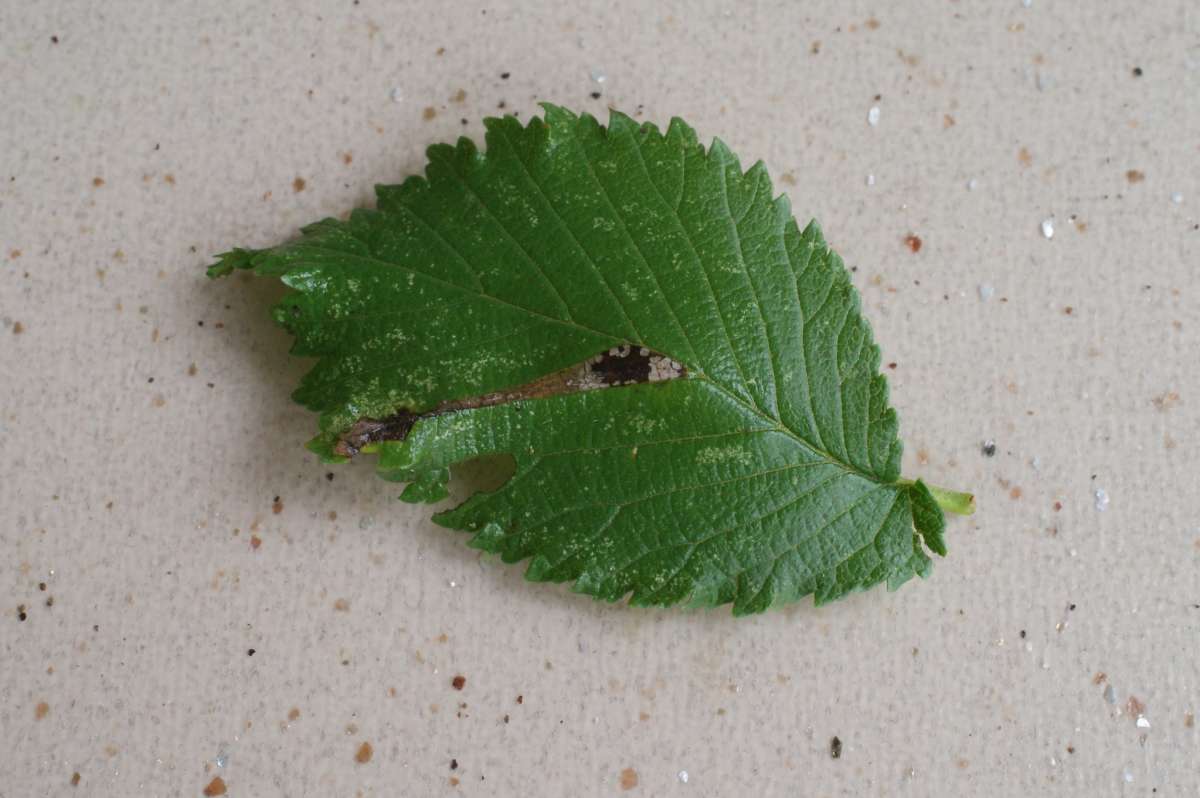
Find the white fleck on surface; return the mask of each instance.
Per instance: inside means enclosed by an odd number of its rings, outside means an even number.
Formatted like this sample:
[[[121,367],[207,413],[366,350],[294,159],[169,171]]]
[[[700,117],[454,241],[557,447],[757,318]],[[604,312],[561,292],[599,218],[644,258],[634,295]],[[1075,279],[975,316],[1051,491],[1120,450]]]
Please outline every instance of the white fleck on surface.
[[[1127,783],[1132,783],[1134,780],[1134,775],[1130,766],[1126,766],[1123,770],[1123,780]]]
[[[609,78],[604,70],[597,68],[593,68],[590,72],[590,77],[593,82],[602,85],[606,83]]]
[[[1022,5],[1026,8],[1031,8],[1033,0],[1022,0]]]
[[[873,106],[868,110],[867,121],[872,126],[876,126],[879,124],[881,112],[879,106]]]
[[[1055,220],[1053,216],[1051,216],[1044,219],[1041,223],[1040,227],[1042,235],[1047,239],[1053,238],[1055,231]]]
[[[1106,510],[1109,504],[1110,499],[1104,488],[1097,488],[1094,492],[1094,506],[1097,511],[1102,512]]]
[[[402,89],[398,87],[393,87],[390,91],[389,95],[392,102],[399,103],[403,101],[404,97]]]
[[[1139,715],[1136,721],[1136,725],[1138,728],[1147,729],[1151,728],[1151,725],[1148,719],[1143,716],[1145,715]]]
[[[970,178],[967,182],[966,186],[969,191],[974,191],[978,186],[978,180],[975,178]]]
[[[679,782],[687,784],[689,780],[689,773],[685,770],[680,770],[677,775]]]
[[[985,301],[985,302],[991,299],[994,294],[994,287],[989,283],[980,283],[978,287],[978,293],[980,300]]]
[[[875,174],[868,174],[865,181],[867,186],[874,186],[876,181]]]
[[[1170,198],[1173,203],[1178,204],[1182,204],[1184,200],[1184,195],[1180,192],[1173,192]]]

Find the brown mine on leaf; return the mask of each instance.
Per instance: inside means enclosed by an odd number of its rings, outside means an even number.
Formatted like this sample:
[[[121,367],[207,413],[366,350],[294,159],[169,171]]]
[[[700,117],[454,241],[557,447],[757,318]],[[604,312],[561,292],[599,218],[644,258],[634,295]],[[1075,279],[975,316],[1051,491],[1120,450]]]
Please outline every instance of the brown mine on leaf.
[[[687,377],[686,367],[667,356],[644,347],[636,347],[626,344],[609,349],[582,362],[511,389],[441,403],[432,410],[420,414],[405,409],[382,419],[361,419],[341,434],[332,451],[339,456],[353,457],[368,445],[385,441],[403,441],[417,421],[455,412],[613,387],[668,381]]]

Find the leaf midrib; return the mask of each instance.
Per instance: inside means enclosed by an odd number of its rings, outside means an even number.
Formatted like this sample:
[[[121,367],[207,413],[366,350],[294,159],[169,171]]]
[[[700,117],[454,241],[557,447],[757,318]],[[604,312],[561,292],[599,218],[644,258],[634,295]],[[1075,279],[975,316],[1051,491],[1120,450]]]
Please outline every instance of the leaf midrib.
[[[477,291],[413,268],[367,255],[349,253],[306,241],[302,246],[336,255],[343,258],[363,261],[387,268],[401,270],[421,279],[426,279],[440,284],[450,289],[534,316],[551,323],[601,337],[615,345],[650,346],[646,341],[630,341],[570,319],[560,319],[542,312],[487,293],[481,290]],[[789,427],[780,419],[766,412],[756,402],[744,400],[729,389],[697,369],[690,378],[705,380],[733,403],[759,416],[777,431],[787,435],[825,461],[850,473],[879,484],[892,485],[873,474],[865,472],[851,464],[843,462],[822,448],[811,442]],[[675,359],[679,359],[673,352],[662,353]],[[693,365],[680,360],[692,370]]]

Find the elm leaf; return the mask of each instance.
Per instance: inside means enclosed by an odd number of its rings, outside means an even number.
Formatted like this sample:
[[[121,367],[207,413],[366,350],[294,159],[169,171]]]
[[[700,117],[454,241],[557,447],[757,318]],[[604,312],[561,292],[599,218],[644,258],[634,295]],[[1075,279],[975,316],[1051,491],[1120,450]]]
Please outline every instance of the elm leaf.
[[[675,118],[664,132],[613,111],[606,129],[593,117],[545,104],[543,119],[486,119],[486,153],[466,139],[430,147],[425,175],[377,189],[377,208],[305,226],[299,239],[269,249],[225,252],[208,272],[212,277],[243,269],[278,278],[292,289],[272,312],[295,337],[292,354],[318,358],[293,397],[320,415],[320,433],[309,446],[329,462],[374,452],[382,477],[406,483],[405,501],[433,502],[446,498],[450,466],[485,455],[511,455],[516,471],[504,485],[433,516],[436,523],[470,533],[469,544],[514,563],[525,559],[530,580],[565,582],[597,598],[658,606],[731,604],[736,615],[811,596],[820,604],[885,581],[891,589],[932,569],[928,551],[945,555],[943,510],[970,513],[974,497],[901,478],[898,423],[872,334],[847,271],[814,222],[801,230],[760,162],[746,170],[719,139],[706,149],[689,126]]]

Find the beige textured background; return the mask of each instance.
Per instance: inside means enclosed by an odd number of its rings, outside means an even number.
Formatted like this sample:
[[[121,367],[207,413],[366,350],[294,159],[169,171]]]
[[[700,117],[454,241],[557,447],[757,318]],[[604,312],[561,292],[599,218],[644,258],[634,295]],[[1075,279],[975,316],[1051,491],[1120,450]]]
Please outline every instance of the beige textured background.
[[[673,796],[1195,795],[1199,789],[1200,522],[1195,457],[1199,441],[1200,13],[1193,2],[953,1],[657,4],[286,3],[248,3],[4,3],[0,10],[0,592],[0,795],[197,796],[218,775],[232,796],[638,795]],[[371,186],[420,170],[424,146],[481,130],[478,120],[503,106],[527,119],[539,98],[600,113],[608,103],[662,124],[677,113],[751,162],[762,157],[801,217],[816,216],[855,273],[885,358],[906,444],[905,472],[978,492],[979,514],[950,524],[950,554],[927,580],[815,610],[808,603],[737,622],[727,612],[657,612],[602,605],[557,586],[524,584],[519,569],[481,558],[360,464],[328,471],[302,448],[316,421],[287,398],[304,369],[265,312],[278,289],[265,282],[203,279],[212,252],[284,240],[302,223],[370,202]],[[1053,214],[1053,240],[1038,229]]]

